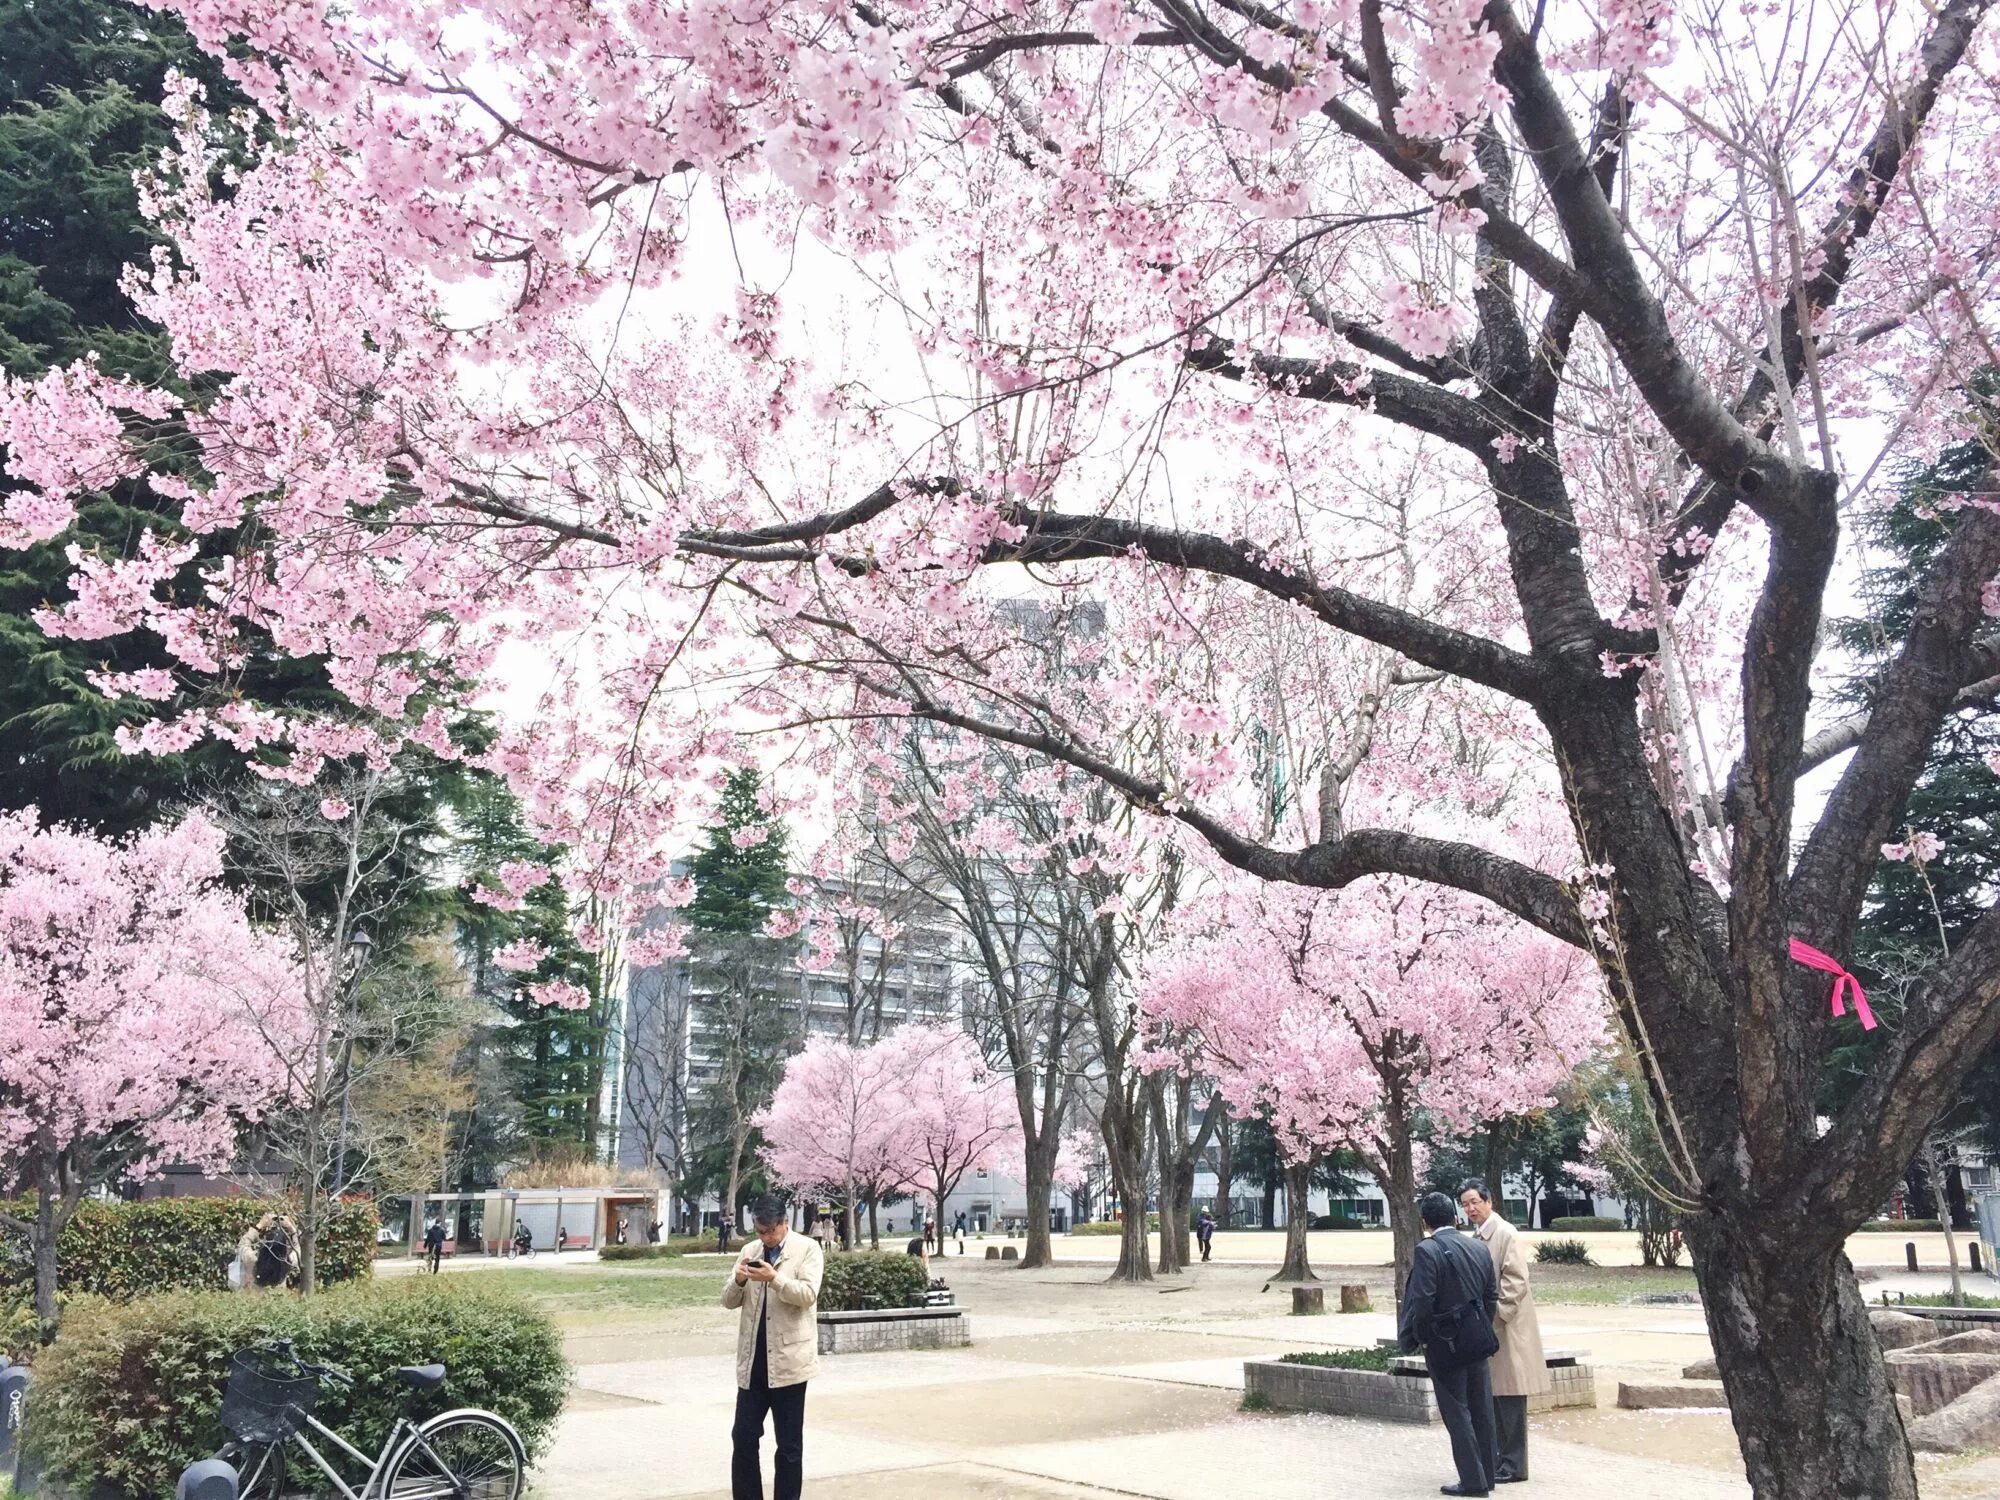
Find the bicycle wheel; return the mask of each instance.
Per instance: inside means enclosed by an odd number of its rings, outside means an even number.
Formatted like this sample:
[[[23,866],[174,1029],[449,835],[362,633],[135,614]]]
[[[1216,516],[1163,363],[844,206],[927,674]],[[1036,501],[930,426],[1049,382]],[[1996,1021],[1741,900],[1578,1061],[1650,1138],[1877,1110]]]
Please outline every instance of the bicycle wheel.
[[[286,1456],[283,1443],[261,1444],[230,1443],[214,1455],[231,1463],[238,1470],[239,1500],[281,1500],[285,1493]]]
[[[509,1426],[489,1413],[468,1410],[447,1413],[424,1424],[399,1450],[378,1493],[388,1500],[520,1500],[526,1456],[518,1438]]]

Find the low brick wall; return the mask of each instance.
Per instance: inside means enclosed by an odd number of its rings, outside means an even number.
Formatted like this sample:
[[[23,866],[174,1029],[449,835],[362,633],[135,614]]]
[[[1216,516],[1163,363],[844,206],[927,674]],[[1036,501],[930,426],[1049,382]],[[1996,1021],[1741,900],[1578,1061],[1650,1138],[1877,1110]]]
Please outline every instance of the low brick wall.
[[[1245,1361],[1245,1393],[1278,1410],[1298,1410],[1420,1424],[1440,1422],[1436,1400],[1421,1357],[1393,1361],[1391,1373],[1335,1369],[1270,1360]],[[1597,1404],[1593,1369],[1565,1355],[1549,1364],[1552,1391],[1528,1400],[1530,1414],[1571,1407],[1594,1408]]]
[[[821,1355],[845,1353],[961,1347],[970,1344],[969,1324],[961,1309],[953,1307],[868,1310],[820,1313],[817,1318],[818,1350]]]

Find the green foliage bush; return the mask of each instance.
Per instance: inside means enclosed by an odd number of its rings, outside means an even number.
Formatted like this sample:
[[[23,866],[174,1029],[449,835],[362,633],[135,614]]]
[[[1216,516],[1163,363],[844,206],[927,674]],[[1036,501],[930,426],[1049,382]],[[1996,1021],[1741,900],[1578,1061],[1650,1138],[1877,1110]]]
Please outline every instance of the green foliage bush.
[[[716,1253],[716,1239],[712,1236],[678,1237],[666,1238],[658,1244],[648,1243],[620,1245],[607,1244],[599,1248],[599,1260],[613,1262],[644,1261],[678,1257],[689,1253]]]
[[[1878,1219],[1865,1222],[1860,1227],[1861,1232],[1883,1232],[1887,1233],[1904,1232],[1938,1232],[1942,1226],[1938,1219]]]
[[[558,1331],[545,1313],[472,1277],[427,1279],[342,1286],[312,1298],[179,1292],[129,1303],[85,1301],[72,1305],[60,1337],[38,1360],[23,1442],[49,1478],[81,1494],[100,1486],[143,1500],[170,1498],[184,1465],[215,1450],[225,1438],[216,1419],[231,1357],[237,1350],[275,1336],[293,1339],[302,1358],[341,1367],[356,1379],[352,1389],[323,1392],[315,1415],[372,1455],[400,1410],[419,1418],[460,1405],[491,1408],[516,1426],[532,1456],[548,1442],[565,1399],[569,1374]],[[394,1376],[396,1366],[437,1360],[449,1366],[446,1385],[436,1392],[410,1393]]]
[[[1536,1248],[1537,1263],[1588,1266],[1595,1264],[1583,1242],[1574,1239],[1547,1241],[1538,1244]]]
[[[1552,1220],[1547,1227],[1553,1231],[1569,1233],[1623,1231],[1628,1227],[1621,1217],[1599,1216],[1561,1216]]]
[[[827,1256],[818,1306],[819,1311],[845,1311],[862,1309],[864,1297],[880,1299],[874,1305],[889,1309],[921,1305],[928,1286],[923,1264],[917,1257],[889,1252],[853,1251]]]
[[[1073,1235],[1101,1235],[1118,1236],[1122,1231],[1122,1223],[1118,1221],[1099,1221],[1073,1224],[1068,1232]],[[1148,1213],[1147,1218],[1147,1228],[1149,1232],[1158,1230],[1159,1222],[1157,1213]]]
[[[1392,1352],[1381,1348],[1366,1348],[1292,1353],[1281,1356],[1280,1362],[1324,1368],[1388,1372]]]
[[[64,1296],[95,1295],[121,1300],[173,1290],[221,1290],[227,1287],[227,1269],[242,1233],[267,1211],[294,1212],[295,1205],[252,1198],[178,1198],[131,1202],[87,1202],[81,1205],[58,1241],[58,1282]],[[322,1285],[371,1275],[379,1223],[373,1202],[350,1199],[333,1208],[323,1222],[318,1245],[317,1276]],[[26,1237],[17,1233],[0,1234],[0,1300],[33,1287],[33,1266]],[[31,1201],[4,1204],[7,1213],[32,1220],[35,1206]]]
[[[1317,1216],[1312,1219],[1309,1226],[1313,1231],[1351,1231],[1377,1229],[1387,1227],[1373,1221],[1342,1213]]]

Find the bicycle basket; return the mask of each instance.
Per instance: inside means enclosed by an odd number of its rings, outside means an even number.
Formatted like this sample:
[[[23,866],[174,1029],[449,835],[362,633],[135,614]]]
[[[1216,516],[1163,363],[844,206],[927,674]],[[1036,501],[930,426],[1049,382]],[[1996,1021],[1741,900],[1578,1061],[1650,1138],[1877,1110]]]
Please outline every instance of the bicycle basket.
[[[255,1350],[240,1350],[234,1355],[218,1419],[225,1431],[241,1442],[268,1443],[281,1441],[297,1431],[314,1406],[321,1388],[316,1377],[295,1371],[275,1358]]]

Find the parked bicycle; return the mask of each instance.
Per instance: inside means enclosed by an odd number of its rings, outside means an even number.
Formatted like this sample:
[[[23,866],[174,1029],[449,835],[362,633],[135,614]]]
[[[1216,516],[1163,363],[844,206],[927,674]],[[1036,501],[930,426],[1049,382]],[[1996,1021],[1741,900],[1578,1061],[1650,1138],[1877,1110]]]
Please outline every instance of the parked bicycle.
[[[525,1448],[512,1425],[492,1412],[471,1408],[450,1410],[417,1423],[400,1413],[373,1459],[312,1414],[322,1391],[352,1386],[352,1377],[338,1368],[301,1360],[290,1340],[276,1340],[239,1351],[233,1359],[219,1418],[230,1440],[216,1456],[235,1468],[237,1500],[277,1500],[299,1493],[336,1494],[346,1500],[521,1500],[525,1467]],[[399,1367],[395,1376],[413,1393],[439,1389],[448,1377],[444,1364]],[[351,1487],[334,1463],[314,1445],[307,1433],[316,1434],[365,1474],[358,1487]],[[303,1487],[288,1486],[289,1452],[301,1454],[332,1488],[318,1485],[309,1477]]]

